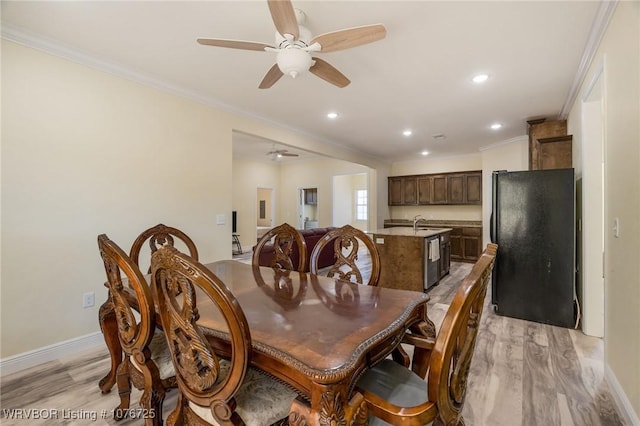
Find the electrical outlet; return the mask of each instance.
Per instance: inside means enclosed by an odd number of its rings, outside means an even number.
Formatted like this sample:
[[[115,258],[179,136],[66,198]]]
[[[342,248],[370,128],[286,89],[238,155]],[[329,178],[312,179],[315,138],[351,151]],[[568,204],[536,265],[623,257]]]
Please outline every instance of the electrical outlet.
[[[95,303],[95,296],[94,292],[83,293],[83,299],[82,304],[83,308],[86,308],[93,307]]]

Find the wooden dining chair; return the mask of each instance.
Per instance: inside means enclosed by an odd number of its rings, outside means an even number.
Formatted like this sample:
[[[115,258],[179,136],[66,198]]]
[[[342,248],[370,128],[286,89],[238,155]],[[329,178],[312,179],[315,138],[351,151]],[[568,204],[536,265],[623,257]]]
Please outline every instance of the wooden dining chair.
[[[98,238],[98,247],[104,264],[109,292],[108,308],[114,310],[118,331],[118,336],[124,357],[117,370],[116,381],[121,402],[114,412],[114,417],[118,420],[126,418],[130,404],[131,384],[143,391],[139,403],[145,413],[145,425],[162,425],[162,406],[166,390],[176,386],[175,373],[163,332],[156,329],[155,312],[151,291],[138,267],[122,249],[102,233]],[[128,281],[127,286],[122,282],[121,273],[125,275]]]
[[[349,225],[344,226],[327,232],[315,245],[310,256],[310,272],[316,275],[323,272],[318,266],[320,255],[327,246],[332,243],[335,260],[334,264],[328,268],[327,276],[377,287],[380,276],[381,266],[379,253],[376,246],[368,235],[362,231]],[[371,265],[371,271],[359,269],[357,262],[358,256],[364,254],[360,251],[362,245],[368,251],[365,255],[370,257],[370,262],[362,262],[363,265]],[[368,276],[367,281],[362,277]]]
[[[148,242],[151,253],[151,256],[161,246],[168,245],[175,246],[174,241],[176,238],[181,241],[192,258],[198,260],[198,253],[196,245],[189,236],[179,229],[167,226],[163,224],[159,224],[142,232],[136,239],[132,245],[129,255],[133,262],[140,267],[140,254],[145,242]],[[151,267],[149,266],[147,273],[151,273]]]
[[[489,279],[494,263],[497,250],[497,244],[489,244],[466,278],[462,282],[451,303],[435,340],[411,335],[411,342],[423,351],[415,352],[411,370],[392,360],[386,359],[366,372],[357,383],[356,388],[365,398],[370,415],[369,425],[374,426],[391,424],[414,425],[464,425],[462,414],[469,370],[482,313]]]
[[[306,243],[300,232],[287,223],[284,223],[271,229],[266,233],[262,237],[254,248],[252,259],[252,265],[256,266],[260,266],[260,258],[262,251],[268,248],[275,250],[270,261],[270,267],[304,272],[307,266],[307,248]]]
[[[235,297],[222,281],[203,265],[169,246],[158,248],[152,257],[152,284],[177,377],[179,393],[177,406],[167,419],[167,425],[181,424],[250,425],[263,426],[286,420],[297,393],[279,381],[260,371],[249,367],[252,354],[251,333],[247,320]],[[218,309],[228,330],[221,339],[230,342],[230,360],[224,359],[215,352],[197,322],[199,317],[198,309]]]

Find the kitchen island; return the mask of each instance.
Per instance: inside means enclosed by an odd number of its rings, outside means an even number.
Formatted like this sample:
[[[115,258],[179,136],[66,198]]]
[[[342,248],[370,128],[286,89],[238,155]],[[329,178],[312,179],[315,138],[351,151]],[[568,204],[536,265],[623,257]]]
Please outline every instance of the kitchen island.
[[[483,248],[483,241],[482,230],[483,226],[481,221],[463,220],[421,220],[418,224],[418,228],[452,228],[450,235],[451,261],[474,263],[478,260],[481,255]],[[384,228],[401,227],[412,227],[412,221],[408,219],[384,219]]]
[[[380,254],[381,268],[380,284],[386,287],[417,291],[425,291],[439,282],[440,278],[449,272],[450,260],[450,236],[451,228],[432,228],[415,230],[411,227],[395,227],[380,229],[372,232],[374,241]]]

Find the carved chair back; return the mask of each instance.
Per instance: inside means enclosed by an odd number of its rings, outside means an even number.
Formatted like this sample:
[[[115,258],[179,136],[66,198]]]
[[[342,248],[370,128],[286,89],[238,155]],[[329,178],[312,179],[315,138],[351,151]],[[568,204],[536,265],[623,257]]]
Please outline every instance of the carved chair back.
[[[428,376],[426,386],[423,379],[424,372],[411,370],[391,360],[385,360],[365,374],[356,387],[364,394],[370,413],[377,419],[371,419],[370,425],[384,424],[379,419],[392,424],[426,424],[432,421],[434,425],[465,425],[461,414],[464,405],[468,376],[489,279],[494,263],[497,250],[497,244],[489,244],[468,275],[460,285],[449,307],[435,340],[431,342],[430,350],[420,352],[420,356],[428,356],[426,363],[422,360],[428,367]],[[416,363],[416,355],[414,351],[414,366]],[[414,337],[412,341],[417,341],[419,337]],[[380,386],[385,380],[387,384]]]
[[[179,229],[167,226],[163,224],[159,224],[142,232],[136,239],[132,245],[130,252],[130,257],[136,265],[142,269],[140,263],[140,256],[144,243],[148,241],[151,256],[160,247],[166,245],[175,246],[175,238],[181,241],[192,258],[198,261],[198,253],[196,245],[189,236]],[[147,274],[151,272],[151,267],[149,266]]]
[[[246,318],[236,298],[221,280],[204,266],[170,246],[163,246],[152,255],[152,284],[165,334],[170,350],[180,392],[176,408],[168,419],[168,424],[198,424],[241,425],[270,424],[271,420],[280,420],[288,415],[289,408],[296,394],[267,376],[248,367],[252,351],[250,329]],[[230,361],[218,356],[197,323],[199,318],[198,303],[204,303],[209,307],[210,303],[220,311],[229,333],[221,333],[222,339],[230,342]],[[262,407],[256,406],[256,401],[269,399],[275,409],[270,412]],[[251,383],[254,394],[247,394],[247,388],[242,386],[245,379]]]
[[[306,243],[300,232],[287,223],[284,223],[273,228],[263,235],[255,247],[252,258],[252,265],[259,266],[260,253],[267,244],[272,244],[274,249],[274,256],[272,257],[270,267],[275,268],[304,272],[306,268],[307,256],[307,248]],[[298,251],[298,264],[294,265],[291,256],[295,244]]]
[[[373,286],[377,286],[380,276],[381,265],[379,253],[376,246],[368,235],[362,231],[349,225],[346,225],[328,232],[320,239],[313,249],[310,258],[310,272],[316,275],[321,272],[318,266],[318,262],[320,254],[327,245],[333,244],[335,260],[334,264],[330,266],[328,271],[327,276],[344,280]],[[370,258],[370,262],[362,262],[361,265],[371,265],[371,271],[363,271],[358,265],[358,256],[362,254],[360,248],[365,248],[368,252],[367,254]],[[368,274],[368,279],[364,279]]]
[[[106,284],[109,290],[109,299],[104,309],[114,312],[117,325],[119,341],[125,356],[123,362],[118,366],[117,383],[121,402],[115,413],[115,418],[124,418],[130,402],[130,383],[145,391],[141,397],[140,405],[147,410],[146,424],[162,424],[162,404],[166,388],[172,384],[172,378],[162,381],[158,365],[153,361],[152,344],[156,331],[155,312],[151,291],[138,267],[117,244],[110,240],[104,233],[97,237],[100,254],[103,260],[107,279]],[[120,273],[125,275],[128,282],[126,288]]]

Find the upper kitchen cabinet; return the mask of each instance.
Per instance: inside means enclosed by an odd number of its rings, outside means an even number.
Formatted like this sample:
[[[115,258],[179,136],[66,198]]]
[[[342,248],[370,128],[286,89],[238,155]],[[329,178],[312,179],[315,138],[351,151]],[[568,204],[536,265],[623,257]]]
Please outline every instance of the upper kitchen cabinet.
[[[416,176],[402,176],[398,177],[388,177],[388,205],[415,205],[417,201],[417,183]]]
[[[572,136],[567,134],[567,120],[561,120],[547,121],[544,119],[526,121],[528,122],[529,147],[529,170],[536,170],[572,168]]]
[[[482,174],[479,170],[478,172],[469,172],[458,174],[447,175],[447,196],[448,204],[481,204],[482,198]]]
[[[416,181],[418,194],[417,195],[417,204],[429,204],[431,203],[433,188],[433,178],[430,176],[417,176]]]
[[[304,191],[304,200],[306,205],[317,205],[317,188],[305,188]]]
[[[477,171],[409,176],[388,177],[389,205],[425,205],[446,204],[451,205],[474,204],[480,205],[482,200],[482,171]]]

